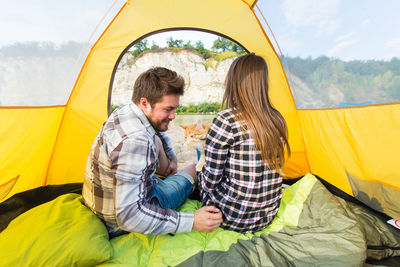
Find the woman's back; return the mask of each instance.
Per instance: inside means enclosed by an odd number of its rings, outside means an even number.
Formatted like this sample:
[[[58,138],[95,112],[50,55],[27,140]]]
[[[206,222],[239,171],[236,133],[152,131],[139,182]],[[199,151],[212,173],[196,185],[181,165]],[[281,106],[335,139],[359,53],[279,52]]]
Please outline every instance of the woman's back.
[[[269,97],[268,68],[264,59],[254,54],[247,54],[234,60],[228,71],[225,83],[225,89],[222,104],[227,109],[218,113],[214,120],[207,137],[205,151],[206,161],[199,175],[200,185],[203,201],[203,205],[214,205],[222,211],[223,217],[222,228],[243,232],[262,230],[273,218],[277,212],[280,204],[282,179],[280,172],[286,156],[290,154],[287,126],[283,116],[271,105]]]
[[[248,130],[241,126],[231,109],[227,109],[218,113],[214,119],[207,137],[205,148],[206,163],[200,175],[200,188],[203,205],[213,205],[220,209],[223,215],[223,222],[221,226],[226,229],[241,232],[257,231],[266,227],[274,217],[278,210],[282,193],[281,191],[282,177],[276,170],[271,170],[263,160],[260,151],[256,149],[254,140],[249,134]]]

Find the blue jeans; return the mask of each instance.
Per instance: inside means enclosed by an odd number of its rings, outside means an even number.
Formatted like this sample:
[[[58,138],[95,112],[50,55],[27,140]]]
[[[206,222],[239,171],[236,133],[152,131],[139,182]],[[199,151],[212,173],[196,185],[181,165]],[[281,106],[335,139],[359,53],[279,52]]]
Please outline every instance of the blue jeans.
[[[150,203],[153,205],[160,207],[164,209],[175,209],[179,207],[187,198],[193,190],[194,185],[193,184],[194,182],[192,177],[188,173],[180,172],[173,175],[169,176],[164,179],[161,179],[157,177],[153,177],[154,181],[154,185],[153,194]]]
[[[175,209],[179,207],[188,197],[193,190],[194,186],[194,180],[188,173],[180,172],[173,175],[169,176],[164,179],[161,179],[153,175],[154,187],[152,196],[150,202],[153,205],[165,209]],[[119,236],[123,234],[127,234],[128,232],[121,230],[116,231],[118,232],[111,232],[110,228],[106,225],[109,232],[110,239]]]

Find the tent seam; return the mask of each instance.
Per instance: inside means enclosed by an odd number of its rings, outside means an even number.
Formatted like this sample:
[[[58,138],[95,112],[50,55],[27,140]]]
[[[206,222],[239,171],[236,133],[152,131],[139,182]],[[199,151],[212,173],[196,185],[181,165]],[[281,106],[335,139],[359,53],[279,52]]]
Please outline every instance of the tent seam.
[[[301,126],[301,122],[299,119],[298,109],[297,109],[295,101],[291,90],[290,85],[284,70],[283,67],[282,62],[266,33],[265,32],[263,27],[256,14],[255,13],[254,9],[251,9],[255,18],[259,25],[266,39],[270,45],[273,51],[281,64],[280,65],[284,75],[284,77],[288,86],[288,87],[292,102],[293,107],[294,105],[297,121],[298,121],[302,140],[303,141],[304,153],[306,157],[307,161],[307,164],[309,172],[311,172],[311,168],[309,160],[307,153],[306,145],[304,137],[304,133]],[[258,7],[258,5],[256,5],[262,16],[264,17],[261,11]],[[272,29],[270,29],[270,30],[272,34]]]

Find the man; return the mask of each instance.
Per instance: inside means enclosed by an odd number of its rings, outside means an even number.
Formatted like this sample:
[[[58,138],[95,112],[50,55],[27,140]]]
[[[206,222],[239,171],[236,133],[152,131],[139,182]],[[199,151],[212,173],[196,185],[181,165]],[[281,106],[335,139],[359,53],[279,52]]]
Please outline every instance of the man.
[[[188,232],[194,230],[205,232],[210,232],[216,230],[222,222],[221,212],[216,208],[211,206],[203,207],[193,213],[178,212],[174,210],[182,204],[192,191],[197,182],[194,164],[177,173],[177,160],[172,148],[168,137],[164,133],[168,128],[169,122],[175,118],[175,111],[179,104],[179,99],[184,91],[184,80],[173,71],[158,67],[149,70],[141,74],[136,80],[132,97],[132,103],[124,105],[113,112],[101,129],[92,146],[86,168],[82,195],[85,203],[106,225],[111,238],[127,232],[135,232],[154,235],[158,234]],[[167,177],[163,180],[154,176],[156,169]]]

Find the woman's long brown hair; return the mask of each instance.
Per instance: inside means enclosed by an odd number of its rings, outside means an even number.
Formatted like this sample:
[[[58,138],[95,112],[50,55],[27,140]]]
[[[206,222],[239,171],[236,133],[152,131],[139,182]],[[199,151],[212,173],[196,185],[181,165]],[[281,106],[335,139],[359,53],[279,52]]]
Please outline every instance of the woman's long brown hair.
[[[288,131],[286,123],[282,115],[271,105],[268,93],[269,86],[268,79],[268,70],[266,62],[263,58],[252,53],[237,58],[232,64],[228,72],[225,83],[225,91],[222,103],[222,107],[231,108],[239,121],[243,121],[246,123],[242,127],[246,126],[255,142],[256,149],[260,150],[262,158],[271,169],[281,170],[281,166],[284,164],[286,156],[290,156],[290,149],[288,141]]]

